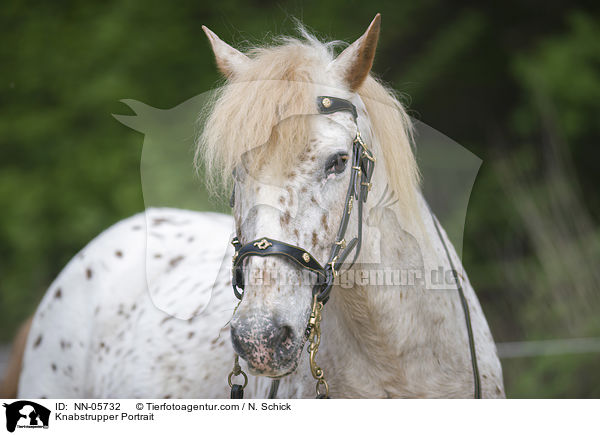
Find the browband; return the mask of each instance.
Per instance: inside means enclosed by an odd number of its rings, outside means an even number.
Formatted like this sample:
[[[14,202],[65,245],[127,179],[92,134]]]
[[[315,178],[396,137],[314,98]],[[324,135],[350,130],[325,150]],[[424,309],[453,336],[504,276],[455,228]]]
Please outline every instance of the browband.
[[[334,97],[317,97],[317,106],[320,114],[329,114],[342,111],[346,111],[351,113],[356,123],[357,117],[358,117],[356,108],[351,102],[347,100]]]

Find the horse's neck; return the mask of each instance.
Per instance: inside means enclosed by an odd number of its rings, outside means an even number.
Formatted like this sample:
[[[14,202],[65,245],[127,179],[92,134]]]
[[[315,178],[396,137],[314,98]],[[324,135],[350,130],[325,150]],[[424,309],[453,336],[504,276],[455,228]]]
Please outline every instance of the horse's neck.
[[[425,385],[427,380],[415,378],[414,372],[421,373],[427,361],[453,361],[464,365],[463,356],[456,357],[456,347],[463,349],[462,343],[453,337],[463,328],[455,294],[448,290],[427,290],[425,276],[440,265],[438,239],[426,236],[435,230],[426,205],[422,201],[423,232],[415,237],[405,230],[394,209],[383,210],[378,217],[377,225],[366,225],[360,258],[380,260],[376,266],[365,264],[354,266],[354,286],[335,289],[323,315],[323,345],[327,347],[326,353],[339,386],[343,385],[345,396],[366,396],[428,395],[429,391],[421,391],[413,385]],[[349,282],[341,279],[342,285]]]

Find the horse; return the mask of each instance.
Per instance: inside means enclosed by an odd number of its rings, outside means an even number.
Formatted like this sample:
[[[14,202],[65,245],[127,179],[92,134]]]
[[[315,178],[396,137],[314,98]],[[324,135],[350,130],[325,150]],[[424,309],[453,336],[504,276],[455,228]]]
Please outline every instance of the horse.
[[[322,42],[301,28],[299,37],[281,37],[273,44],[240,52],[203,26],[225,84],[212,101],[197,146],[196,160],[203,165],[212,190],[232,189],[233,216],[156,207],[119,222],[98,236],[71,260],[48,289],[33,318],[24,351],[17,395],[32,398],[227,398],[232,386],[246,398],[307,398],[316,396],[338,398],[504,398],[502,370],[492,335],[476,295],[456,251],[422,196],[409,116],[394,92],[374,77],[371,71],[382,20],[378,13],[363,35],[335,56],[339,42]],[[452,271],[442,287],[427,277],[439,270]],[[397,271],[408,272],[408,280],[386,280]]]

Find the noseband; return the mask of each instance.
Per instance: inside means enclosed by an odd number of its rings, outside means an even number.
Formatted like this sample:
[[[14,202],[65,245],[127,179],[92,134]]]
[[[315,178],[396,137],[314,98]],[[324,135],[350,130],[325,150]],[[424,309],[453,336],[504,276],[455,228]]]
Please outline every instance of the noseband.
[[[363,205],[371,188],[371,180],[374,168],[375,158],[362,139],[358,128],[356,107],[348,100],[327,96],[318,96],[317,105],[320,114],[329,114],[342,111],[350,112],[357,127],[356,134],[353,140],[353,151],[350,181],[346,195],[344,209],[335,241],[331,247],[330,253],[327,263],[323,266],[306,250],[300,247],[267,237],[262,237],[242,245],[237,237],[233,238],[232,243],[235,249],[232,267],[232,284],[234,293],[240,301],[243,296],[244,285],[243,262],[245,258],[252,256],[278,256],[288,259],[296,266],[316,274],[317,281],[313,288],[313,296],[321,303],[325,304],[329,298],[334,279],[353,250],[354,252],[353,265],[361,249],[362,231],[362,219]],[[358,217],[358,235],[349,242],[345,242],[345,236],[355,201],[357,203]]]

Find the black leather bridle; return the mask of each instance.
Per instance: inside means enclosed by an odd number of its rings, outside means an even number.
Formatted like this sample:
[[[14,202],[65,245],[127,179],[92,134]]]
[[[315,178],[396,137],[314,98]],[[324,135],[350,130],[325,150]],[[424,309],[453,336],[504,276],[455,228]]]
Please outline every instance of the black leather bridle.
[[[243,262],[245,258],[252,256],[278,256],[286,258],[299,268],[305,269],[317,275],[317,281],[313,288],[313,293],[319,302],[327,303],[333,285],[334,279],[352,251],[354,251],[353,265],[361,249],[362,233],[362,219],[363,205],[371,188],[371,179],[373,174],[375,159],[371,151],[362,140],[358,127],[356,107],[348,100],[327,96],[318,96],[317,105],[320,114],[329,114],[341,111],[347,111],[352,115],[357,128],[353,143],[352,163],[350,180],[345,200],[344,209],[335,242],[332,246],[327,263],[323,267],[306,249],[267,237],[256,239],[242,245],[237,236],[233,238],[232,243],[235,249],[232,267],[232,284],[235,296],[241,300],[243,296],[244,284]],[[345,236],[355,201],[358,212],[358,234],[350,242],[346,242]]]
[[[237,236],[232,241],[235,250],[232,262],[232,284],[234,293],[239,300],[243,298],[244,283],[243,262],[245,258],[252,256],[280,256],[286,258],[298,267],[317,274],[317,281],[313,288],[313,297],[316,296],[318,302],[325,304],[329,298],[334,279],[352,251],[355,251],[350,268],[354,264],[360,252],[362,239],[362,220],[363,206],[371,189],[371,180],[376,160],[372,152],[363,141],[359,132],[357,120],[358,116],[356,108],[350,101],[330,96],[318,96],[317,107],[320,114],[329,114],[345,110],[351,114],[357,128],[353,143],[353,150],[351,176],[345,200],[344,210],[338,230],[336,240],[332,246],[327,264],[323,267],[306,249],[267,237],[258,238],[242,245]],[[441,232],[439,223],[432,212],[431,214],[439,237],[444,247],[450,265],[453,271],[465,318],[474,379],[474,398],[481,398],[481,387],[474,339],[468,305],[448,248]],[[345,236],[355,201],[357,203],[358,215],[358,227],[357,236],[347,243]],[[231,398],[243,398],[243,386],[233,384]],[[279,380],[274,380],[268,398],[275,398]],[[233,207],[234,193],[229,204]],[[307,334],[311,331],[308,327]]]

